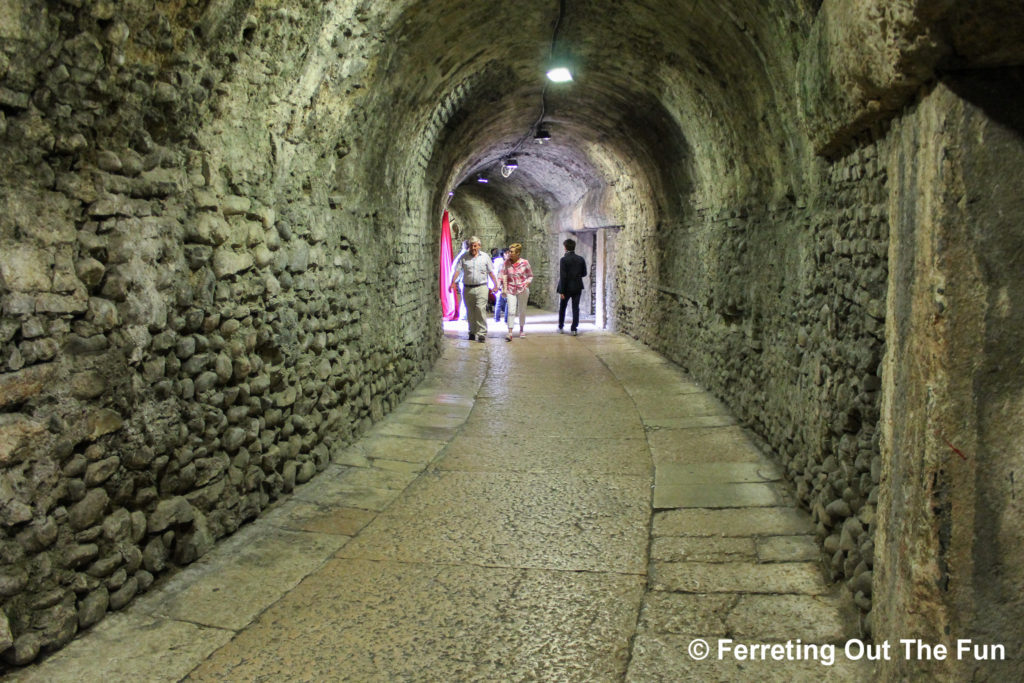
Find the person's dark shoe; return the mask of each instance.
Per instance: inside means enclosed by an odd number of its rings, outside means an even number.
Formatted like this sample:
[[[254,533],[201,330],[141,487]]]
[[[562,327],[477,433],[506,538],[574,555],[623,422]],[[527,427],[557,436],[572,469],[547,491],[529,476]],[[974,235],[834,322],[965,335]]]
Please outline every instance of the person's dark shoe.
[[[486,339],[486,337],[482,335],[480,335],[479,337],[478,335],[477,341],[481,343],[485,343]]]
[[[471,332],[468,336],[468,340],[470,341],[474,341],[476,339],[476,335],[472,333]]]

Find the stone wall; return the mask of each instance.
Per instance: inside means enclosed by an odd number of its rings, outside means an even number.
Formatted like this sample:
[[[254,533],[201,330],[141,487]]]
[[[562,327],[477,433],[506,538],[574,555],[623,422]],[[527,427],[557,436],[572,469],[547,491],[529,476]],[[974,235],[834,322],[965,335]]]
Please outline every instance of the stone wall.
[[[883,489],[879,503],[876,637],[892,640],[911,634],[929,643],[945,643],[953,653],[958,639],[971,639],[973,656],[936,660],[895,658],[880,664],[885,679],[1010,680],[1020,677],[1024,627],[1024,601],[1020,589],[1024,576],[1020,553],[1024,538],[1021,501],[1016,482],[1024,462],[1024,354],[1024,314],[1021,275],[1024,270],[1024,123],[1021,92],[1024,74],[1020,69],[999,72],[952,74],[930,91],[893,127],[887,152],[892,172],[892,279],[889,287],[883,416]],[[999,661],[979,660],[975,653],[995,645],[1005,648]]]
[[[373,160],[317,120],[330,100],[315,93],[281,116],[282,90],[303,87],[303,63],[286,61],[283,45],[305,56],[301,44],[318,34],[318,15],[266,9],[268,16],[246,15],[246,3],[169,6],[163,15],[146,3],[27,3],[5,2],[0,82],[0,594],[0,648],[5,665],[22,665],[55,648],[145,591],[161,574],[201,557],[216,542],[327,465],[333,454],[395,405],[438,355],[440,334],[436,278],[422,265],[436,258],[436,243],[422,218],[379,190],[380,177],[359,185],[348,180],[372,174]],[[342,129],[351,122],[338,115],[331,124]]]
[[[878,438],[880,363],[883,355],[888,236],[886,170],[871,139],[824,169],[819,194],[780,203],[723,210],[698,208],[693,216],[663,228],[620,233],[618,323],[621,330],[642,340],[675,361],[716,394],[779,455],[801,503],[812,512],[834,578],[847,581],[865,613],[871,609],[874,519],[880,472]]]

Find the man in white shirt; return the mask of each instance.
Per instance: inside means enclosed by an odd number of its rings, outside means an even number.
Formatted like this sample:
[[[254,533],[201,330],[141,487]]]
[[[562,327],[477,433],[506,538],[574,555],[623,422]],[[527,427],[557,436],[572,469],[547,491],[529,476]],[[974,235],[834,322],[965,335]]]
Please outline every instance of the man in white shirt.
[[[450,287],[454,291],[460,275],[462,276],[463,290],[467,313],[470,341],[475,339],[482,343],[486,341],[487,330],[486,308],[489,292],[494,291],[498,286],[491,259],[480,251],[481,243],[479,237],[473,235],[469,240],[469,251],[453,266],[453,274]]]

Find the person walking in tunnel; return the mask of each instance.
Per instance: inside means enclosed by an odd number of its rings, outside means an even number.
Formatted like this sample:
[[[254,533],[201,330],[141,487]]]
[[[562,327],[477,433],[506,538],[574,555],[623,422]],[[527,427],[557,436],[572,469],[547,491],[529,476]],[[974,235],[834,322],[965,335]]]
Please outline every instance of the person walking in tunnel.
[[[507,301],[507,297],[504,289],[500,289],[496,294],[495,313],[494,321],[499,324],[504,316],[504,322],[508,323]],[[498,275],[499,283],[499,287],[503,286],[501,282],[501,274],[503,270],[504,264],[507,258],[508,250],[502,247],[492,260],[494,272]]]
[[[532,281],[533,277],[531,266],[526,259],[521,258],[522,246],[519,242],[509,246],[507,256],[502,271],[501,282],[507,303],[507,318],[508,332],[506,337],[507,341],[511,341],[517,313],[519,317],[519,338],[525,338],[524,330],[527,304],[529,296],[529,285]]]
[[[468,337],[471,341],[475,339],[484,343],[487,333],[487,320],[486,307],[489,293],[497,287],[497,280],[493,270],[492,261],[488,255],[481,253],[481,243],[479,237],[473,236],[469,238],[469,249],[454,266],[451,287],[454,292],[460,275],[462,277],[463,293],[466,306],[469,332]]]
[[[570,238],[564,241],[565,255],[561,258],[559,268],[559,278],[556,291],[560,296],[558,323],[558,332],[563,334],[563,330],[567,304],[572,303],[572,313],[571,334],[576,337],[579,318],[579,302],[584,285],[582,279],[588,275],[585,261],[582,257],[575,254],[576,241]]]

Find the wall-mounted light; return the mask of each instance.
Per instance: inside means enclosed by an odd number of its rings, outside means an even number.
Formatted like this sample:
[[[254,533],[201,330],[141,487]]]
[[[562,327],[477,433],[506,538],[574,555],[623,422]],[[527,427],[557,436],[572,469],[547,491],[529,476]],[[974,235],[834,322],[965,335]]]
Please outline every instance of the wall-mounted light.
[[[550,141],[551,136],[548,130],[543,126],[538,126],[535,134],[534,141],[540,144]]]
[[[487,184],[489,181],[487,178],[479,174],[478,173],[476,180],[479,183],[483,184]]]

